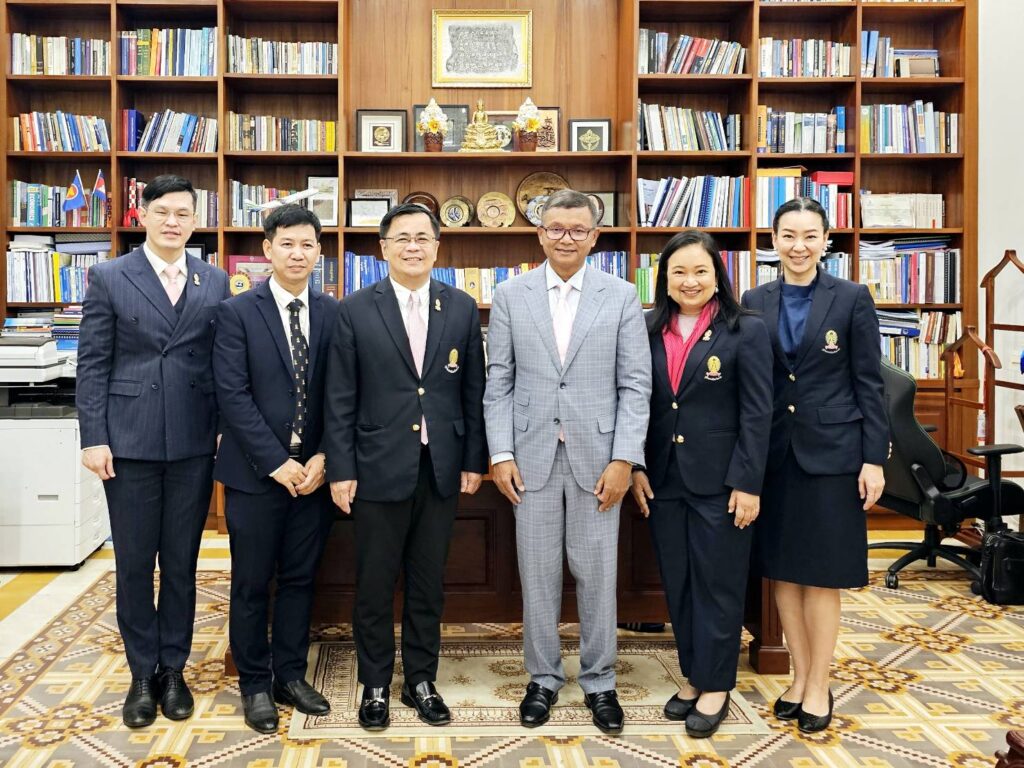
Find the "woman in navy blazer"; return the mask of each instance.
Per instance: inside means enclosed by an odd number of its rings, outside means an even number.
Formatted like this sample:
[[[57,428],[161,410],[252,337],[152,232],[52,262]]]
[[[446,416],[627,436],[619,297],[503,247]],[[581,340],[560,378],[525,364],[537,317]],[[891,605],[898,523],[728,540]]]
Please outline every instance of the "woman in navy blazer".
[[[744,294],[743,305],[763,313],[774,351],[774,409],[769,466],[754,550],[764,576],[775,580],[775,596],[794,667],[793,683],[773,705],[778,719],[796,719],[802,732],[821,731],[830,724],[833,704],[828,682],[840,621],[840,588],[862,587],[867,583],[866,512],[877,500],[885,486],[882,468],[888,453],[888,426],[883,404],[878,321],[867,287],[834,277],[817,266],[826,247],[829,219],[821,206],[810,198],[796,198],[779,207],[773,222],[773,243],[781,259],[781,278]]]
[[[772,407],[770,342],[762,321],[739,306],[714,240],[705,233],[690,229],[673,237],[662,251],[655,287],[655,307],[646,316],[652,357],[653,385],[645,455],[646,468],[635,468],[633,493],[643,513],[649,517],[685,683],[664,706],[667,718],[686,721],[686,732],[695,738],[714,734],[728,711],[730,690],[735,686],[752,532],[750,525],[757,516],[768,449]]]

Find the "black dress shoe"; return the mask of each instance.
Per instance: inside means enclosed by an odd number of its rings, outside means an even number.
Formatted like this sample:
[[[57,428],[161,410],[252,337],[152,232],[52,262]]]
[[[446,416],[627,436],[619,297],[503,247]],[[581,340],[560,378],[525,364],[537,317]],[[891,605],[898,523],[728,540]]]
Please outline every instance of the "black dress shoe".
[[[532,682],[527,686],[525,695],[519,707],[521,725],[528,727],[537,727],[549,721],[551,707],[558,701],[558,692],[550,690],[536,683]]]
[[[687,735],[694,738],[706,738],[711,736],[718,730],[728,713],[730,702],[730,696],[727,692],[726,698],[719,712],[712,715],[702,713],[695,705],[686,718],[685,726]]]
[[[360,726],[366,730],[373,731],[383,730],[390,724],[389,707],[389,687],[364,687],[363,694],[358,713],[358,719]]]
[[[245,724],[252,729],[263,734],[271,734],[277,732],[279,724],[279,715],[271,694],[265,691],[249,696],[242,697]]]
[[[646,633],[659,633],[665,630],[665,623],[661,622],[625,622],[617,624],[617,628],[635,632]]]
[[[133,677],[130,689],[126,697],[122,711],[122,718],[125,725],[130,728],[137,728],[151,725],[155,721],[157,709],[156,681],[154,677]]]
[[[798,717],[798,727],[801,732],[808,733],[815,733],[826,729],[830,725],[833,713],[834,700],[830,689],[829,691],[829,708],[827,714],[823,715],[814,715],[801,710]]]
[[[773,709],[773,713],[776,719],[786,721],[797,719],[802,710],[802,704],[798,702],[794,702],[784,701],[781,697],[774,702]]]
[[[407,683],[403,684],[401,692],[401,702],[405,705],[416,709],[419,719],[426,724],[436,726],[445,725],[451,722],[451,714],[449,709],[431,681],[422,681],[411,689]]]
[[[672,696],[665,705],[664,710],[664,714],[667,719],[674,721],[680,721],[685,720],[687,715],[695,705],[700,696],[690,699],[683,699],[679,697],[677,693]]]
[[[283,684],[275,680],[273,686],[273,698],[277,703],[289,705],[303,714],[317,716],[326,714],[330,712],[330,706],[326,699],[303,679],[296,679]]]
[[[157,678],[157,682],[160,693],[160,707],[165,717],[172,720],[184,720],[192,716],[194,709],[194,702],[193,697],[184,679],[181,671],[164,668],[160,671]]]
[[[624,721],[624,714],[618,702],[615,689],[592,694],[584,694],[584,701],[592,713],[592,723],[603,732],[612,735],[622,732]]]

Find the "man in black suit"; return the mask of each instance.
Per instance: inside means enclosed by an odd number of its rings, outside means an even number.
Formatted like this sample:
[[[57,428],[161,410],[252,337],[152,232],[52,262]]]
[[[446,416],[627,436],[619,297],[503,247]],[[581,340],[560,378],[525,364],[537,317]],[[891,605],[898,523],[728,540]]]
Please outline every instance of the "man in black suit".
[[[275,209],[265,220],[263,250],[273,269],[268,281],[221,304],[214,346],[214,371],[219,405],[226,428],[217,456],[214,477],[226,486],[226,514],[232,557],[230,644],[238,670],[246,725],[262,733],[276,732],[279,716],[273,700],[290,705],[307,715],[323,715],[330,710],[328,702],[305,681],[314,577],[334,515],[325,481],[325,457],[321,447],[326,357],[335,322],[336,300],[310,287],[308,281],[320,255],[320,223],[314,213],[294,204]],[[267,636],[270,581],[276,581],[271,645]]]
[[[195,573],[203,528],[208,514],[217,431],[217,410],[210,364],[217,304],[229,295],[226,273],[184,252],[195,225],[196,194],[188,179],[164,174],[153,179],[143,191],[140,218],[146,231],[145,244],[126,255],[91,267],[80,333],[76,394],[84,466],[103,480],[110,516],[117,577],[117,619],[133,681],[121,712],[127,727],[146,727],[155,721],[158,701],[165,716],[176,721],[190,717],[195,704],[182,674],[191,649],[196,594]],[[154,607],[154,565],[160,560],[159,603]]]
[[[436,258],[440,228],[437,218],[419,206],[405,204],[391,209],[380,224],[380,244],[391,275],[341,300],[329,357],[324,440],[332,499],[347,514],[353,514],[357,553],[356,596],[353,623],[360,681],[364,686],[358,721],[367,730],[381,730],[389,724],[389,689],[395,657],[393,595],[398,576],[404,569],[405,581],[402,639],[404,677],[401,702],[416,709],[420,720],[434,726],[450,723],[451,714],[435,687],[444,596],[443,574],[459,493],[476,493],[488,464],[482,409],[485,372],[478,309],[471,296],[429,278]]]

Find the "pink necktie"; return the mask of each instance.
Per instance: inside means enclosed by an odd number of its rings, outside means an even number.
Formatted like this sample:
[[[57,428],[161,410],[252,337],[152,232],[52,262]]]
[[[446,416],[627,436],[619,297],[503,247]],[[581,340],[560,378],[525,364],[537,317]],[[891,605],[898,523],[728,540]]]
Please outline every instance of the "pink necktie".
[[[166,281],[165,290],[172,305],[175,305],[181,296],[182,289],[178,282],[177,278],[180,273],[179,268],[174,264],[168,264],[163,271],[166,277]]]
[[[559,292],[553,317],[553,329],[560,360],[564,364],[570,340],[573,320],[569,303],[569,294],[573,287],[569,284],[564,284],[558,287]]]
[[[407,303],[406,322],[406,327],[410,345],[417,372],[421,377],[424,359],[427,329],[420,313],[420,298],[418,293],[412,292]],[[420,440],[423,445],[427,445],[427,430],[425,417],[421,418]]]

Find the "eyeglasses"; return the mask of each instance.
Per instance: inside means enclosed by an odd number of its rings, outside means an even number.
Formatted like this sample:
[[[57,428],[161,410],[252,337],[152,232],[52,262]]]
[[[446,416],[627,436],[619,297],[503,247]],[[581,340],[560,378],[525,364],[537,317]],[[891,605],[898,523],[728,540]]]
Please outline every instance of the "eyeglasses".
[[[158,221],[166,221],[172,218],[179,223],[183,224],[193,219],[195,212],[181,210],[177,211],[171,211],[159,208],[154,209],[147,209],[148,215]]]
[[[579,242],[584,240],[595,230],[591,229],[583,229],[579,228],[567,229],[560,227],[541,227],[545,232],[548,238],[555,241],[561,240],[567,233],[573,241]]]
[[[435,238],[423,235],[412,238],[407,236],[389,237],[382,238],[382,239],[391,241],[400,248],[404,248],[414,242],[418,247],[426,247],[437,241]]]

